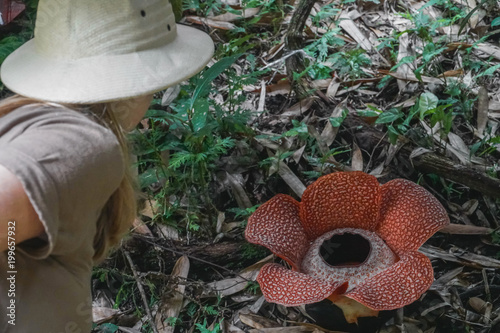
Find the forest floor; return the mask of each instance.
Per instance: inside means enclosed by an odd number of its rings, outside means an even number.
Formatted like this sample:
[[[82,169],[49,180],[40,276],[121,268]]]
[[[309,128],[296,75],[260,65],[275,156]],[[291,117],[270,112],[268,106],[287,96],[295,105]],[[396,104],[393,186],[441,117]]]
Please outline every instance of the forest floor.
[[[145,202],[134,231],[121,248],[94,272],[94,312],[98,332],[427,332],[500,332],[500,251],[499,214],[500,100],[499,86],[500,48],[498,44],[500,10],[496,1],[448,0],[381,2],[328,1],[285,3],[278,1],[248,1],[243,9],[239,1],[190,1],[182,21],[210,33],[216,44],[216,53],[209,70],[182,85],[158,95],[145,120],[132,136]],[[401,309],[381,312],[378,318],[360,318],[358,325],[345,323],[342,312],[328,301],[300,307],[286,307],[266,302],[254,278],[265,262],[282,261],[263,248],[247,243],[243,236],[247,218],[261,204],[280,192],[299,199],[305,188],[321,175],[341,171],[360,170],[375,176],[381,184],[399,177],[419,183],[435,196],[448,211],[452,226],[434,235],[420,250],[432,260],[436,281],[419,300]],[[303,26],[297,19],[297,7],[312,4]]]
[[[342,0],[305,1],[255,0],[185,0],[183,22],[210,33],[217,47],[209,68],[189,81],[158,94],[149,112],[132,136],[143,195],[141,213],[124,245],[93,272],[95,332],[291,332],[426,332],[500,332],[500,124],[500,44],[500,6],[495,0],[364,1]],[[299,200],[305,188],[322,175],[338,171],[363,171],[376,177],[381,184],[397,178],[408,179],[423,186],[438,199],[448,212],[452,225],[434,235],[419,250],[432,260],[436,281],[420,299],[402,309],[381,312],[378,318],[361,318],[357,325],[345,323],[342,312],[328,301],[305,306],[287,307],[266,302],[255,280],[260,267],[267,262],[284,262],[266,249],[246,242],[243,234],[248,218],[258,206],[281,192]],[[0,41],[0,57],[9,51],[9,44],[20,40]],[[306,7],[302,22],[296,12]]]

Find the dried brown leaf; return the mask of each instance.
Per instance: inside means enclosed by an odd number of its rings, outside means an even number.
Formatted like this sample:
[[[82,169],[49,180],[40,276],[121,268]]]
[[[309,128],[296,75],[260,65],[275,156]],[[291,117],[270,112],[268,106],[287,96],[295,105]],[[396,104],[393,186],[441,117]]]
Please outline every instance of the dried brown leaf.
[[[273,261],[274,257],[273,255],[270,255],[252,265],[242,270],[239,275],[233,278],[230,278],[213,282],[207,284],[208,293],[212,293],[214,292],[223,297],[233,295],[244,290],[246,287],[249,281],[255,281],[255,280],[260,269],[265,264]]]
[[[278,173],[281,177],[293,191],[298,197],[301,197],[306,188],[306,187],[302,182],[293,172],[283,161],[279,161]]]
[[[184,298],[185,284],[181,283],[177,280],[175,283],[173,294],[167,292],[163,294],[158,311],[155,318],[155,324],[159,333],[174,333],[175,327],[168,325],[167,318],[173,317],[177,318],[181,311]],[[190,262],[187,256],[182,256],[177,261],[172,271],[171,277],[183,280],[187,278],[190,268]]]
[[[356,25],[353,20],[348,18],[344,19],[343,20],[341,16],[341,21],[339,22],[339,26],[356,41],[358,45],[362,48],[367,51],[371,51],[373,47],[371,43]]]
[[[477,44],[475,49],[474,50],[483,52],[489,56],[491,56],[498,60],[500,60],[500,47],[487,43],[480,43],[478,44]]]
[[[250,327],[257,329],[272,328],[277,328],[281,326],[276,322],[270,319],[254,314],[246,314],[240,313],[239,318],[241,322]]]
[[[423,245],[420,249],[420,251],[432,259],[432,258],[436,258],[441,259],[447,261],[456,262],[466,266],[477,268],[493,268],[497,269],[500,268],[500,260],[498,260],[485,256],[474,254],[464,250],[457,247],[452,247],[449,252],[448,252],[436,247]]]
[[[163,224],[156,224],[158,231],[159,235],[165,239],[170,240],[179,240],[179,237],[178,230],[171,226]]]
[[[243,182],[239,180],[243,178],[240,174],[231,175],[226,171],[226,178],[232,190],[232,192],[240,208],[249,208],[253,206],[251,201],[246,192],[243,186]]]
[[[448,225],[440,230],[438,231],[440,232],[450,234],[473,235],[488,235],[492,233],[493,229],[489,228],[471,225],[451,224]]]
[[[397,79],[415,82],[420,82],[414,74],[410,73],[404,74],[400,74],[396,72],[391,72],[387,70],[385,70],[379,69],[378,72],[385,75],[390,75]],[[425,83],[432,83],[436,84],[441,85],[445,83],[443,80],[437,78],[425,76],[421,76],[422,82]]]
[[[257,112],[263,112],[265,109],[266,90],[266,88],[265,82],[263,79],[261,82],[261,89],[260,93],[259,102],[257,109]]]
[[[121,310],[104,307],[99,307],[93,306],[92,309],[93,322],[97,323],[95,324],[100,324],[110,322],[114,320],[121,312]]]
[[[157,202],[154,200],[148,200],[145,202],[145,206],[143,210],[141,211],[140,212],[141,215],[146,216],[152,219],[155,217],[157,208]]]
[[[306,112],[313,106],[314,102],[316,99],[316,97],[308,97],[291,106],[282,113],[281,116],[289,117],[290,116],[298,116]]]
[[[132,231],[136,233],[152,237],[153,235],[151,231],[143,221],[138,218],[136,218],[133,223],[133,227]]]
[[[484,131],[486,127],[488,120],[488,112],[489,104],[488,91],[484,86],[480,86],[478,93],[478,97],[477,118],[477,135],[482,138],[484,135]]]
[[[186,19],[186,21],[197,24],[201,25],[205,25],[209,26],[213,28],[224,30],[231,30],[236,28],[236,26],[232,23],[221,21],[214,20],[206,18],[195,16],[188,16],[184,18]]]
[[[300,160],[302,156],[307,145],[303,145],[302,147],[295,151],[292,157],[295,162],[295,163],[299,163]]]
[[[362,153],[359,147],[355,143],[353,144],[352,155],[351,168],[355,171],[363,171],[363,158]]]
[[[260,8],[246,8],[248,9],[241,10],[241,14],[239,15],[233,13],[227,12],[223,14],[215,16],[209,16],[208,18],[216,21],[233,22],[239,20],[253,17],[259,13],[260,12]]]
[[[291,86],[288,80],[284,79],[286,80],[282,80],[275,84],[266,86],[266,89],[269,96],[280,95],[285,95],[290,93],[291,91]]]
[[[339,128],[337,127],[333,127],[331,123],[328,121],[325,127],[320,136],[320,142],[324,142],[324,144],[328,147],[333,143],[338,132]],[[332,118],[338,118],[342,116],[342,112],[343,112],[345,108],[345,103],[347,102],[347,98],[340,103],[336,105],[330,116]]]

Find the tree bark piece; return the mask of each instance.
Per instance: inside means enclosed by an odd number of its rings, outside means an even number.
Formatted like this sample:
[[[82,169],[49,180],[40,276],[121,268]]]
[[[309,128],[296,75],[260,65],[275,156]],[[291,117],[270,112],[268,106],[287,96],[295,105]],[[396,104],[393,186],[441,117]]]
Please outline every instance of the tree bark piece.
[[[483,171],[470,166],[466,166],[456,163],[450,159],[433,152],[424,153],[409,160],[414,147],[406,145],[401,148],[397,154],[404,160],[411,162],[414,168],[423,173],[432,173],[444,178],[463,185],[491,197],[500,198],[500,180],[491,177]],[[369,125],[358,117],[350,115],[345,119],[344,124],[355,131],[354,135],[359,139],[360,146],[367,151],[372,151],[379,143],[389,145],[384,133]]]
[[[413,165],[420,171],[427,173],[433,173],[447,179],[464,185],[472,189],[487,195],[498,198],[500,197],[500,180],[491,177],[485,173],[469,166],[460,165],[445,157],[432,153],[425,153],[413,159]],[[409,149],[404,149],[403,152],[405,152]]]

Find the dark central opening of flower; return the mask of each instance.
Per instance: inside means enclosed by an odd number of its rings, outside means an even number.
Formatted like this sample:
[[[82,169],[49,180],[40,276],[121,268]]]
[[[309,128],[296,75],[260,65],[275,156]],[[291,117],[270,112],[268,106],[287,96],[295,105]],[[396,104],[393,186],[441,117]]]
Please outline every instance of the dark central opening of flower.
[[[363,237],[356,234],[347,233],[333,236],[328,240],[324,241],[320,247],[320,255],[325,261],[327,263],[332,266],[354,266],[362,264],[368,257],[371,250],[371,246],[369,241]]]

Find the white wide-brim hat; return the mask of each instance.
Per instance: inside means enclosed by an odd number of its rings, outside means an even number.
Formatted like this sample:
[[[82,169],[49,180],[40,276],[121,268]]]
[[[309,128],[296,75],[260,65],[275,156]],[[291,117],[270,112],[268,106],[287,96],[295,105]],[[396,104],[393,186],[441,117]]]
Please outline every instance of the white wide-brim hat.
[[[203,69],[213,55],[214,49],[213,42],[207,34],[191,27],[176,25],[171,5],[168,0],[40,0],[37,15],[34,38],[9,55],[2,65],[0,73],[2,82],[12,91],[21,95],[42,100],[61,103],[93,103],[119,100],[153,93],[183,81]]]

